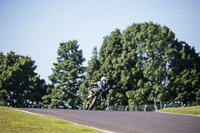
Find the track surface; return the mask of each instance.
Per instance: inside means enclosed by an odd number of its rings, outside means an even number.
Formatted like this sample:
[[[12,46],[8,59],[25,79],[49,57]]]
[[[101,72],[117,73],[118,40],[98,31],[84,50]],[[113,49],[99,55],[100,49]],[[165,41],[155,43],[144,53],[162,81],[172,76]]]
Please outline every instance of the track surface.
[[[19,108],[19,110],[22,110],[31,112],[44,115],[49,115],[65,120],[73,122],[84,125],[93,127],[112,132],[119,133],[200,133],[200,117],[196,116],[189,116],[172,114],[168,114],[153,112],[131,112],[109,111],[97,111],[75,110],[53,109],[45,109]]]

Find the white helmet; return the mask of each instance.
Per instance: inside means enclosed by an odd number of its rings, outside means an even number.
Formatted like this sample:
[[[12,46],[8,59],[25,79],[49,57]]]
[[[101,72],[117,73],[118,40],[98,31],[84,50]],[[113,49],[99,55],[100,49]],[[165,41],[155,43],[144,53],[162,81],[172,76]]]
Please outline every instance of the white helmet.
[[[107,78],[106,77],[102,77],[101,80],[101,82],[107,82]]]

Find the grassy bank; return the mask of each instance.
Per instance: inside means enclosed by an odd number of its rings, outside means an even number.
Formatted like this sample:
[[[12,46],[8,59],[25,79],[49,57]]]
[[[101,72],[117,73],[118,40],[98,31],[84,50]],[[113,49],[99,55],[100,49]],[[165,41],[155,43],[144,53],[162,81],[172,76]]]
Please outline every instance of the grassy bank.
[[[102,133],[102,132],[91,128],[75,124],[66,121],[60,120],[50,116],[45,116],[30,114],[17,111],[11,108],[5,107],[0,107],[0,132],[13,133],[28,133],[26,132],[43,133]]]
[[[185,107],[173,108],[169,108],[158,110],[158,112],[168,112],[172,113],[187,114],[196,115],[200,115],[200,106],[194,106],[190,107]]]

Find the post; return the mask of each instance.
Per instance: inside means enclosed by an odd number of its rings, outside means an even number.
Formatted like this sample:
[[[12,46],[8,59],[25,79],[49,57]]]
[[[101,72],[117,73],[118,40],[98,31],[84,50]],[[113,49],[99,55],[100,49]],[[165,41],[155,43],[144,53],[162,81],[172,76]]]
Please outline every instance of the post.
[[[125,111],[127,111],[128,107],[129,106],[126,106]]]
[[[167,108],[166,107],[166,104],[165,103],[163,109]]]
[[[143,105],[144,107],[144,112],[146,112],[146,109],[148,105]]]
[[[160,101],[160,109],[162,109],[162,101]]]
[[[106,94],[107,106],[106,111],[109,111],[109,101],[107,96],[107,92]]]
[[[156,100],[156,98],[154,98],[154,105],[155,111],[157,111]]]
[[[107,106],[106,110],[109,111],[109,101],[107,97]]]

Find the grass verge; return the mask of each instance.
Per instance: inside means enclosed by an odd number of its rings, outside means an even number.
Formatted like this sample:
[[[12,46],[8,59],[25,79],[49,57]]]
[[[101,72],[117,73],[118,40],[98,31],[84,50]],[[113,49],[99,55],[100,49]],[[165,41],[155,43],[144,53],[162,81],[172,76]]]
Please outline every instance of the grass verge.
[[[185,107],[171,108],[167,108],[156,111],[158,112],[168,112],[172,113],[187,114],[196,115],[200,115],[200,106],[194,106],[190,107]]]
[[[14,110],[14,109],[7,107],[1,107],[0,105],[0,132],[13,133],[28,133],[32,132],[37,133],[80,133],[102,133],[101,131],[97,130],[87,127],[58,119],[50,116],[46,116],[30,114]]]

